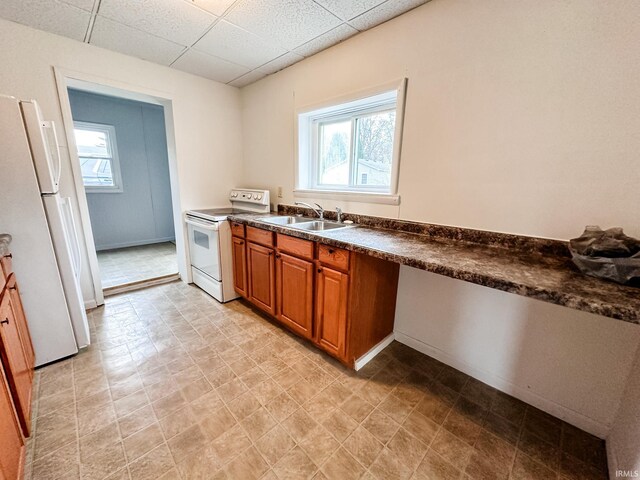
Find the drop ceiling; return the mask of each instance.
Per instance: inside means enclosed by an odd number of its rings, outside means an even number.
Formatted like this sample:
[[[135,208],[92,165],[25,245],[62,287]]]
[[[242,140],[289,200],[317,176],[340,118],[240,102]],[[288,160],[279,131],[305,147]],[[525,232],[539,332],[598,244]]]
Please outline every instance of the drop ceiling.
[[[39,29],[111,50],[119,52],[238,87],[242,87],[280,70],[320,51],[422,4],[428,0],[105,0],[0,0],[0,17]]]

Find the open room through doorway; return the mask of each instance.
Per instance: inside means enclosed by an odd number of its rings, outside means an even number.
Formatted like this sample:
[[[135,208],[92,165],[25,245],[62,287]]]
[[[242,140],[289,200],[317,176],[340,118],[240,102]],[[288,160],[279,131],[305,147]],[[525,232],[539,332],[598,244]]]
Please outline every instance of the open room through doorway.
[[[178,278],[173,209],[164,110],[164,106],[72,88],[67,89],[72,114],[74,134],[83,187],[87,202],[102,287],[105,295],[144,286],[158,280]]]

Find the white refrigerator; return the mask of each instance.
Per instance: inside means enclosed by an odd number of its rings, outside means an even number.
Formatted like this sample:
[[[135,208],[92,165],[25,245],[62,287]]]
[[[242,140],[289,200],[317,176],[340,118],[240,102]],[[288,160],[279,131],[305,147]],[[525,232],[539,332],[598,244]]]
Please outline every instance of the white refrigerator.
[[[59,189],[61,162],[59,148],[53,123],[43,120],[36,101],[20,101],[15,98],[0,95],[0,232],[12,235],[11,251],[13,267],[21,289],[22,299],[36,354],[36,365],[43,365],[73,355],[90,344],[90,333],[80,286],[81,256],[76,229],[69,199],[60,197]]]

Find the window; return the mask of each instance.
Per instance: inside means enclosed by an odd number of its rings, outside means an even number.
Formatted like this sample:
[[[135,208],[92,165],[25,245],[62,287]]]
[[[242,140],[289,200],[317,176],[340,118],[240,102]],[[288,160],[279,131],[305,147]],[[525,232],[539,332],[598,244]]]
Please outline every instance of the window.
[[[117,193],[122,192],[122,184],[116,146],[115,130],[114,126],[82,122],[74,122],[74,132],[84,186],[87,192]]]
[[[298,112],[298,163],[297,194],[308,193],[314,195],[325,193],[335,194],[339,192],[392,197],[397,193],[397,179],[399,163],[405,80],[399,85],[388,86],[383,90],[379,89],[376,93],[318,108]]]

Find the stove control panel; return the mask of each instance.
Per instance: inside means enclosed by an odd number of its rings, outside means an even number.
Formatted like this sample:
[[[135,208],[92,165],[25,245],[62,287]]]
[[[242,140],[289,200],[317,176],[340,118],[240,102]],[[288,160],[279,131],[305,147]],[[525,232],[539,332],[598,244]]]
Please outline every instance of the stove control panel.
[[[232,189],[229,198],[232,203],[247,203],[255,205],[259,205],[270,206],[270,199],[269,190],[240,189]]]

